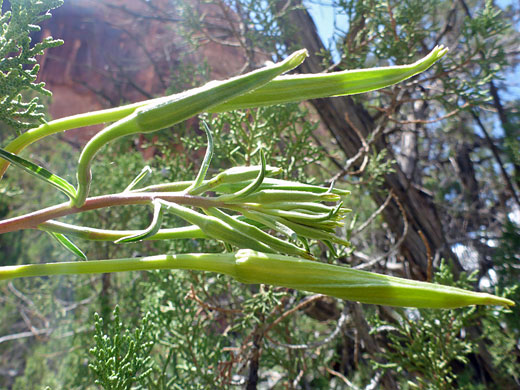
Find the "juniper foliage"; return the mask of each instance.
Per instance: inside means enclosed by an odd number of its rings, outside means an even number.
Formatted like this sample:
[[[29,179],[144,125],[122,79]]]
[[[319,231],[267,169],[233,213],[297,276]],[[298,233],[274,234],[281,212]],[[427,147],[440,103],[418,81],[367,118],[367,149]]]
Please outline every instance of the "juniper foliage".
[[[0,120],[19,132],[44,122],[45,114],[44,107],[37,96],[30,98],[25,96],[30,90],[39,94],[50,96],[51,92],[45,88],[45,82],[36,82],[39,69],[35,56],[43,54],[44,50],[61,45],[64,41],[48,36],[40,42],[34,43],[30,35],[42,29],[38,24],[51,17],[50,10],[57,8],[63,4],[63,0],[10,0],[11,9],[0,16]],[[0,9],[3,5],[3,1],[0,1]]]
[[[103,319],[96,312],[95,317],[95,333],[93,337],[96,345],[89,350],[92,357],[89,367],[96,378],[94,382],[107,390],[123,390],[135,388],[134,384],[142,384],[144,380],[152,371],[152,359],[149,353],[154,344],[150,327],[149,315],[144,316],[139,327],[132,332],[124,326],[120,317],[119,307],[117,305],[113,312],[113,320],[105,319],[108,323],[104,325]]]

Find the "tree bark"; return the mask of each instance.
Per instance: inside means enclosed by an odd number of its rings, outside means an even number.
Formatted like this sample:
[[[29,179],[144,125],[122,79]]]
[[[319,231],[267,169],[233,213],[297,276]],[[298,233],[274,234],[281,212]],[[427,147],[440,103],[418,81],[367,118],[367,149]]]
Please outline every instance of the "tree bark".
[[[427,273],[429,258],[428,253],[438,254],[442,257],[453,261],[455,273],[461,272],[462,268],[457,258],[450,248],[446,241],[441,222],[435,204],[429,195],[419,189],[414,183],[401,169],[399,165],[394,164],[394,173],[385,175],[383,187],[387,190],[379,194],[372,193],[373,200],[380,205],[391,190],[397,196],[405,210],[407,220],[409,224],[408,233],[401,247],[401,254],[425,277]],[[354,156],[362,146],[362,142],[352,126],[366,138],[376,127],[375,121],[361,105],[355,104],[351,98],[339,97],[341,98],[317,99],[312,101],[322,121],[327,127],[348,158]],[[316,54],[326,49],[318,35],[314,22],[303,6],[286,13],[287,24],[296,29],[286,42],[288,46],[306,47],[311,55],[299,68],[302,73],[316,73],[324,71],[320,59]],[[399,237],[402,233],[403,227],[403,217],[397,202],[391,202],[385,209],[383,213],[384,218],[395,235]],[[374,146],[379,152],[387,147],[380,139]],[[389,158],[395,158],[389,150]]]

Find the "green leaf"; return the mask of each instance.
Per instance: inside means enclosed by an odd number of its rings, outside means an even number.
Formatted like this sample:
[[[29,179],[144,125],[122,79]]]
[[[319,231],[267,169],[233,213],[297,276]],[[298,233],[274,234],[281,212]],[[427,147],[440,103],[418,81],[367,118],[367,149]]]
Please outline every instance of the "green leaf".
[[[154,212],[152,220],[150,224],[146,229],[139,233],[116,240],[115,243],[124,243],[140,241],[145,239],[157,233],[160,229],[162,222],[164,211],[163,213],[162,203],[158,200],[153,201],[154,208]]]
[[[64,179],[39,166],[36,164],[5,150],[0,147],[0,157],[8,161],[14,165],[25,170],[25,171],[50,184],[64,193],[72,200],[76,198],[76,191],[75,187]]]
[[[201,186],[204,180],[212,158],[214,150],[214,144],[212,134],[210,129],[206,122],[202,121],[207,138],[208,142],[208,146],[200,169],[196,178],[192,185],[187,189],[186,188],[186,193],[190,194],[199,187]]]
[[[258,190],[262,184],[264,180],[266,173],[266,161],[264,153],[262,149],[260,149],[261,161],[261,169],[258,174],[255,180],[250,183],[246,186],[237,192],[230,194],[223,195],[218,198],[218,200],[223,202],[236,201],[244,198]]]
[[[245,197],[255,192],[262,184],[265,177],[266,171],[266,161],[263,149],[260,149],[261,163],[261,169],[257,177],[253,182],[243,189],[235,194],[236,197]]]
[[[64,235],[60,233],[51,232],[47,231],[47,233],[53,237],[59,243],[66,249],[73,254],[82,260],[86,261],[88,260],[86,256],[82,250],[77,246],[68,238]]]
[[[123,192],[128,192],[135,188],[140,182],[150,174],[152,173],[150,166],[145,166],[141,171],[134,179],[125,189]]]

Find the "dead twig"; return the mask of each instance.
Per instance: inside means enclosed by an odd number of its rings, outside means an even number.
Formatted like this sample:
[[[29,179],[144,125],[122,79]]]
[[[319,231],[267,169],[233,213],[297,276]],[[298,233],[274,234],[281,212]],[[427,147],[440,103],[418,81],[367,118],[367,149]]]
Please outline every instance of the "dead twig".
[[[197,302],[201,307],[207,310],[221,312],[221,313],[230,314],[242,314],[242,310],[232,309],[228,309],[220,307],[210,305],[206,303],[199,298],[196,293],[193,285],[191,285],[190,288],[190,293],[188,293],[188,298],[190,298]]]
[[[431,248],[426,237],[422,231],[423,230],[418,230],[418,233],[422,240],[426,248],[427,254],[428,263],[427,268],[427,282],[431,282],[432,278],[433,268],[433,259],[432,255]]]
[[[302,309],[302,308],[319,299],[323,297],[325,295],[320,294],[316,294],[308,298],[301,302],[300,303],[289,310],[288,310],[281,315],[266,328],[264,332],[266,334],[274,327],[280,323],[283,320],[295,312]]]
[[[279,342],[271,338],[266,335],[267,339],[274,344],[279,348],[283,348],[293,350],[312,349],[316,349],[321,347],[329,343],[335,339],[340,333],[347,319],[347,315],[344,309],[337,322],[335,329],[326,337],[323,340],[312,343],[306,344],[288,344]]]
[[[404,208],[396,195],[392,192],[392,197],[396,202],[400,210],[402,216],[403,222],[403,232],[401,236],[391,249],[382,255],[366,263],[365,263],[352,268],[356,269],[366,269],[371,267],[378,263],[384,259],[396,253],[404,241],[408,232],[409,225]],[[360,258],[367,257],[366,255],[359,256],[355,251],[353,255]]]
[[[358,234],[369,226],[373,221],[388,205],[393,196],[393,190],[392,189],[382,205],[373,213],[370,216],[364,223],[352,232],[352,236],[354,236]]]

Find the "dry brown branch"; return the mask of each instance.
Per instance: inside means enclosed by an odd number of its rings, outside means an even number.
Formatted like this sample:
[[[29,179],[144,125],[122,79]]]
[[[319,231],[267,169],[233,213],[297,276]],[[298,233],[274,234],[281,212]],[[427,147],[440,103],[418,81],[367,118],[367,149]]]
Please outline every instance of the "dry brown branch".
[[[426,248],[428,261],[427,274],[427,282],[431,282],[432,278],[433,268],[433,259],[430,246],[424,234],[420,229],[418,233],[423,241],[424,244]]]
[[[395,119],[390,116],[387,117],[389,121],[402,125],[411,124],[430,124],[438,122],[444,120],[453,116],[457,114],[462,110],[468,107],[469,107],[469,103],[465,103],[464,105],[440,117],[432,119],[426,120],[416,119],[418,120],[407,120],[403,121]]]
[[[364,223],[352,232],[352,236],[354,236],[358,234],[369,226],[373,221],[386,207],[389,203],[392,198],[394,193],[392,189],[382,205],[373,213],[370,216]]]
[[[335,329],[326,337],[322,340],[313,343],[305,344],[288,344],[279,342],[275,340],[266,335],[266,339],[273,343],[276,347],[280,348],[284,348],[292,350],[315,349],[324,346],[332,341],[340,334],[341,330],[345,324],[347,319],[347,315],[344,309],[337,322]]]
[[[406,212],[403,206],[396,195],[392,193],[392,197],[396,202],[398,206],[402,216],[403,224],[403,231],[401,236],[393,246],[385,253],[368,262],[359,265],[352,268],[357,269],[365,269],[369,268],[392,255],[397,252],[404,241],[408,232],[408,226],[409,228],[408,219],[406,216]],[[358,254],[354,252],[354,256],[361,258],[365,258],[368,256]]]
[[[214,306],[207,304],[203,301],[197,296],[193,285],[191,285],[190,288],[190,293],[188,293],[187,297],[194,300],[195,301],[203,308],[210,311],[215,311],[227,314],[237,314],[241,316],[242,312],[241,310],[233,309],[228,309]]]
[[[320,294],[316,294],[304,300],[297,305],[290,309],[285,312],[281,315],[267,327],[264,331],[266,335],[271,329],[277,325],[283,320],[295,312],[302,309],[303,308],[313,302],[323,297],[325,295]]]

